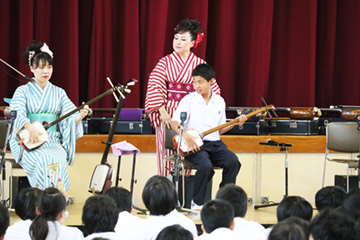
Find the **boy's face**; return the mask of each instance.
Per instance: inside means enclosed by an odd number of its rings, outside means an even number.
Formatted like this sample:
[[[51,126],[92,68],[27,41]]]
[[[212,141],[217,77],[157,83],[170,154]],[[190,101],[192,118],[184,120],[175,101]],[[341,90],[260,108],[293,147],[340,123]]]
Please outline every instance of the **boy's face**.
[[[193,86],[195,90],[198,94],[204,95],[210,93],[211,93],[211,84],[213,83],[214,79],[212,79],[209,81],[208,81],[204,78],[200,76],[193,76]]]

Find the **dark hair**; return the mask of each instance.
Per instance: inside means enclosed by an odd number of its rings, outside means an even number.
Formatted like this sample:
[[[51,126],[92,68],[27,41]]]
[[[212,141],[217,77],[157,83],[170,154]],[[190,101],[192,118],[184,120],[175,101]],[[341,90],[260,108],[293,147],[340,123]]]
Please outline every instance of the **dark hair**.
[[[241,217],[241,218],[245,217],[247,210],[247,195],[245,191],[239,186],[236,185],[232,183],[230,183],[220,188],[216,195],[216,199],[220,199],[228,201],[233,207],[234,209],[235,217]]]
[[[82,221],[85,226],[85,233],[90,234],[97,232],[113,232],[118,220],[118,212],[114,210],[116,209],[116,205],[115,200],[108,196],[102,195],[95,195],[87,199],[83,207],[82,217]]]
[[[360,189],[356,188],[349,192],[344,198],[342,206],[344,213],[350,216],[356,220],[356,219],[360,219]]]
[[[109,196],[115,200],[119,213],[125,211],[130,212],[132,207],[131,193],[126,189],[121,187],[111,187],[113,188],[109,188],[105,193],[105,195]]]
[[[169,213],[176,208],[178,199],[176,190],[174,184],[170,180],[163,176],[155,175],[148,180],[145,185],[142,194],[142,198],[144,203],[146,207],[150,212],[151,215],[165,215]]]
[[[327,207],[334,208],[341,206],[346,194],[345,190],[342,188],[338,186],[326,186],[328,187],[324,187],[317,191],[317,192],[315,196],[315,204],[318,211],[320,211]]]
[[[48,225],[47,221],[55,221],[61,212],[65,210],[66,206],[66,201],[64,196],[58,189],[54,188],[48,188],[43,191],[37,204],[40,215],[37,215],[32,222],[29,229],[30,238],[38,240],[42,239],[46,239],[48,232]]]
[[[186,32],[189,32],[193,42],[196,38],[198,33],[201,32],[202,32],[202,28],[200,27],[200,23],[197,19],[193,19],[187,18],[182,20],[181,20],[176,27],[174,31],[174,34]]]
[[[309,238],[309,222],[305,220],[298,217],[290,217],[280,222],[275,225],[271,231],[268,237],[268,240],[308,240]]]
[[[190,231],[182,227],[178,224],[174,224],[176,225],[173,225],[166,227],[160,231],[161,232],[157,235],[156,240],[193,240],[193,236]]]
[[[7,208],[1,204],[0,205],[0,237],[4,236],[5,233],[8,227],[10,222],[10,218],[9,213]]]
[[[285,198],[284,198],[279,204],[277,208],[277,216],[278,222],[282,221],[288,218],[293,216],[295,217],[299,217],[307,221],[311,220],[313,214],[313,210],[311,205],[308,201],[303,198],[299,196],[290,196]]]
[[[42,43],[34,40],[25,48],[23,55],[24,61],[30,68],[32,66],[36,68],[37,67],[41,64],[39,63],[49,63],[49,65],[53,65],[53,59],[48,53],[44,52],[41,51],[41,46],[42,48],[45,43]],[[29,55],[32,50],[34,53],[33,57],[29,59]]]
[[[230,228],[232,222],[234,218],[234,210],[230,203],[224,200],[218,199],[214,199],[216,200],[211,200],[204,204],[200,214],[202,223],[205,229],[206,233],[210,233],[216,229],[221,227]]]
[[[359,223],[350,217],[340,211],[336,209],[332,209],[328,208],[323,210],[316,216],[314,218],[310,223],[309,229],[312,236],[315,240],[319,239],[324,240],[354,240],[360,238],[360,228]]]
[[[16,197],[14,202],[14,206],[16,214],[23,220],[27,220],[28,219],[32,220],[37,216],[36,211],[36,207],[43,191],[37,188],[32,188],[28,187],[30,188],[24,188],[20,190],[20,191]]]
[[[209,82],[211,79],[215,78],[215,72],[213,68],[208,64],[200,64],[196,66],[193,71],[192,74],[193,78],[195,76],[199,76],[204,78],[205,79]]]

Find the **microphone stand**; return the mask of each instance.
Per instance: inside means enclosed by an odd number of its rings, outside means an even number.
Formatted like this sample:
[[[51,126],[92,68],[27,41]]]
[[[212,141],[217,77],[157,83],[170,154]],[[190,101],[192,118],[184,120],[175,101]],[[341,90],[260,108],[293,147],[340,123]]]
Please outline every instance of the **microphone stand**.
[[[178,187],[179,183],[179,170],[180,152],[180,148],[182,140],[182,137],[184,129],[184,121],[182,120],[179,127],[180,131],[179,132],[179,140],[176,153],[175,154],[174,172],[174,177],[175,185],[177,193],[178,195],[179,193]],[[182,193],[183,195],[185,194],[183,193]],[[184,172],[184,169],[183,170]]]
[[[13,122],[17,115],[17,112],[14,110],[13,109],[10,113],[10,119],[8,122],[7,126],[6,135],[4,143],[3,150],[1,153],[1,158],[0,171],[0,175],[2,171],[2,188],[3,186],[2,193],[2,199],[0,203],[2,205],[6,207],[7,208],[9,207],[5,198],[5,193],[6,179],[5,158],[7,146],[8,146],[9,138],[13,124]]]
[[[284,199],[289,196],[288,193],[288,148],[292,147],[292,144],[281,143],[273,142],[275,141],[270,141],[270,143],[261,143],[261,142],[258,144],[263,145],[276,146],[280,147],[280,152],[286,151],[285,152],[285,194],[283,198]],[[267,207],[276,206],[280,203],[270,203],[272,204],[259,205],[255,205],[254,207],[255,209]]]

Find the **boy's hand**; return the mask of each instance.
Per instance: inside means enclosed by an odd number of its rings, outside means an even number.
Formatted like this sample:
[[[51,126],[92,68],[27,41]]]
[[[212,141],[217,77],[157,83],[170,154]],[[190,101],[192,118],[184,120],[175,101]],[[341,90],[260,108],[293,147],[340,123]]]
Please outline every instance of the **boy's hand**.
[[[242,114],[239,116],[239,120],[237,124],[236,122],[236,125],[243,125],[247,120],[247,119],[246,115]]]
[[[196,152],[200,150],[200,148],[196,143],[196,137],[193,136],[189,134],[185,131],[183,133],[183,137],[185,140],[188,147],[188,150],[192,152]]]

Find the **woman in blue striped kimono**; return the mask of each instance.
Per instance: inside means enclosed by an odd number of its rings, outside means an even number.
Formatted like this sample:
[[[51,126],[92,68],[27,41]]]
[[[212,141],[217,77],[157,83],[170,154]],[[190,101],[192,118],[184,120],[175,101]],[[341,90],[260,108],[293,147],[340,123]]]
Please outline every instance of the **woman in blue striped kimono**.
[[[29,132],[29,138],[30,142],[34,143],[38,142],[41,134],[34,126],[32,122],[36,120],[44,124],[50,123],[70,111],[76,108],[69,98],[64,90],[54,85],[50,81],[53,70],[53,54],[45,43],[33,41],[24,51],[24,59],[34,76],[30,82],[17,88],[14,94],[10,105],[11,109],[17,111],[17,116],[14,122],[10,143],[11,151],[17,163],[21,165],[25,171],[31,186],[43,189],[50,187],[55,187],[66,194],[70,185],[66,165],[72,165],[74,161],[75,146],[77,138],[82,137],[83,131],[81,120],[88,114],[88,106],[86,106],[78,113],[74,114],[58,123],[47,130],[48,140],[40,147],[32,151],[28,151],[18,142],[17,132],[22,129],[27,129]]]

